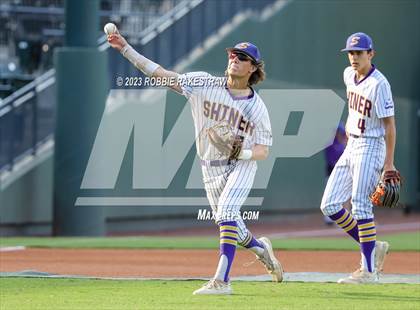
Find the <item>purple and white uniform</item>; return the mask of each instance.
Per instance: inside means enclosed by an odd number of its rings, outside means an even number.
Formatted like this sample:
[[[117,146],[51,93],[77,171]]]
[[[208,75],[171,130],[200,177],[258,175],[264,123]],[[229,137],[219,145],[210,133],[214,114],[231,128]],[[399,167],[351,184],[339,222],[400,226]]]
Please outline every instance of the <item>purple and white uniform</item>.
[[[373,211],[373,206],[369,198],[377,183],[385,161],[386,151],[384,118],[394,117],[394,105],[390,86],[384,75],[371,64],[370,69],[362,79],[358,80],[356,70],[351,67],[345,68],[343,76],[346,87],[348,103],[348,116],[346,124],[346,128],[349,138],[345,150],[332,171],[326,186],[320,207],[323,213],[331,219],[359,244],[361,256],[361,267],[347,278],[340,279],[337,283],[371,283],[377,281],[378,275],[382,268],[389,245],[385,242],[376,242],[376,229]],[[348,57],[351,63],[358,63],[359,58],[364,63],[372,59],[373,42],[369,35],[358,31],[348,37],[345,48],[340,51],[348,52]],[[352,211],[347,210],[343,205],[351,198]]]
[[[224,83],[220,85],[207,86],[206,81],[211,81],[216,78],[205,72],[192,72],[179,76],[181,81],[188,81],[180,84],[184,94],[190,102],[195,129],[197,153],[201,161],[204,185],[210,205],[216,217],[216,222],[236,221],[238,226],[238,241],[241,245],[250,235],[239,213],[241,207],[245,201],[252,187],[257,167],[256,160],[239,160],[230,163],[227,156],[220,153],[209,141],[207,134],[207,129],[221,122],[228,122],[236,133],[244,137],[243,149],[251,149],[254,144],[272,145],[272,136],[270,120],[265,104],[257,93],[253,91],[251,95],[244,97],[234,97]],[[218,78],[219,83],[225,78]]]
[[[385,129],[382,118],[394,115],[394,104],[390,86],[386,78],[379,70],[373,66],[365,78],[357,82],[355,76],[355,70],[348,66],[344,71],[344,82],[347,88],[348,108],[349,113],[345,128],[349,134],[349,140],[343,154],[337,163],[328,181],[321,204],[324,214],[329,215],[336,213],[344,202],[351,198],[354,219],[365,219],[373,217],[372,204],[368,198],[369,194],[373,192],[375,186],[378,181],[385,157],[385,143],[384,139]]]

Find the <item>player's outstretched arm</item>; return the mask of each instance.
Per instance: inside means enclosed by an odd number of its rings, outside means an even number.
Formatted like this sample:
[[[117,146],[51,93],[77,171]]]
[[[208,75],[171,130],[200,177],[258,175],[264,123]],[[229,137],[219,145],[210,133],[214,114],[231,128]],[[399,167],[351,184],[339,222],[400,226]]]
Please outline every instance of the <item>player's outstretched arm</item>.
[[[178,73],[162,68],[160,65],[145,57],[139,53],[132,47],[128,43],[124,37],[120,34],[115,27],[114,33],[108,34],[108,41],[111,46],[118,51],[126,58],[137,68],[145,74],[150,77],[156,77],[165,78],[174,82],[169,84],[169,87],[179,93],[182,93],[182,89],[177,83],[179,75]]]

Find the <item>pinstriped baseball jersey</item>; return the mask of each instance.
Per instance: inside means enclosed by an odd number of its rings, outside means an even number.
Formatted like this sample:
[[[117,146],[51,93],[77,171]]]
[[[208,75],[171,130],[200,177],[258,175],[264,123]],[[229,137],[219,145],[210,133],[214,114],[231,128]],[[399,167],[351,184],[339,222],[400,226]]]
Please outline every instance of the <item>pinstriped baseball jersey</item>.
[[[270,120],[264,103],[257,93],[252,90],[252,94],[247,97],[234,97],[226,87],[226,78],[219,78],[220,85],[203,86],[203,81],[214,79],[211,75],[205,72],[192,72],[180,76],[179,81],[184,94],[190,101],[195,128],[197,153],[203,161],[202,166],[203,180],[209,202],[215,215],[217,223],[231,220],[236,221],[238,228],[238,238],[239,244],[251,235],[239,214],[239,210],[247,198],[252,187],[257,168],[256,160],[239,160],[232,163],[212,166],[212,162],[220,162],[226,159],[226,155],[222,155],[209,141],[207,134],[207,129],[219,123],[224,122],[230,124],[235,134],[244,136],[243,149],[250,149],[255,144],[272,145],[272,137]]]
[[[342,204],[351,198],[353,216],[356,220],[369,219],[373,218],[373,207],[368,197],[377,183],[385,161],[386,146],[384,138],[385,128],[381,118],[394,116],[394,106],[390,86],[383,74],[373,67],[366,77],[356,83],[354,69],[349,67],[344,70],[344,81],[347,87],[349,113],[345,129],[351,134],[344,152],[338,161],[330,176],[325,189],[321,204],[321,208],[325,215],[333,215],[340,211]]]
[[[349,113],[346,125],[346,129],[349,133],[357,136],[374,137],[379,137],[384,136],[385,132],[384,124],[381,118],[392,116],[394,115],[394,104],[390,85],[385,77],[379,70],[372,66],[372,68],[365,78],[356,82],[356,71],[351,67],[347,67],[344,71],[343,78],[347,89],[348,107]]]
[[[223,123],[228,123],[236,135],[244,136],[243,149],[249,149],[255,144],[272,145],[272,137],[270,120],[268,114],[265,104],[257,93],[252,90],[252,94],[246,97],[234,97],[226,86],[226,78],[216,78],[205,72],[191,72],[180,76],[179,79],[184,96],[186,96],[191,104],[192,113],[195,127],[197,152],[200,158],[206,160],[218,160],[227,159],[227,156],[220,153],[209,141],[207,134],[207,129],[217,124]],[[214,81],[218,81],[219,85],[211,84]]]

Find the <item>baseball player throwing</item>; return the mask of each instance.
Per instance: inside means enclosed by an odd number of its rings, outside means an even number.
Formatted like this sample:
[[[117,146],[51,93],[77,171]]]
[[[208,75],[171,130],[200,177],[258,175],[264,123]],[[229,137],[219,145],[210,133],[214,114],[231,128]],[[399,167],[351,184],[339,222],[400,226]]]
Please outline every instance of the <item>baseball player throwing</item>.
[[[347,278],[341,279],[337,282],[355,284],[376,282],[382,269],[389,246],[387,242],[376,241],[376,233],[372,203],[369,199],[369,195],[373,192],[380,176],[381,171],[394,171],[394,152],[396,137],[396,130],[394,116],[394,105],[390,85],[385,77],[371,62],[374,55],[373,41],[366,33],[354,33],[347,39],[346,46],[342,51],[347,52],[350,66],[344,70],[344,82],[347,88],[348,108],[349,113],[346,125],[346,131],[349,138],[345,149],[332,172],[325,189],[321,204],[321,211],[333,220],[350,236],[360,244],[361,258],[361,267]],[[341,206],[351,197],[352,213],[349,212]]]
[[[251,250],[263,264],[276,282],[281,282],[283,277],[282,267],[274,255],[270,241],[266,238],[256,239],[246,227],[239,212],[251,189],[257,168],[256,160],[266,160],[272,140],[271,125],[265,104],[251,86],[263,80],[265,75],[259,50],[255,45],[245,42],[227,49],[228,61],[225,78],[216,78],[205,72],[191,72],[183,75],[167,70],[135,51],[116,30],[108,35],[108,42],[134,65],[148,76],[160,78],[177,82],[168,86],[178,93],[183,95],[190,101],[195,128],[197,153],[201,161],[203,177],[206,193],[220,230],[220,253],[218,266],[214,277],[193,294],[231,294],[232,290],[229,281],[229,273],[235,254],[237,244]]]

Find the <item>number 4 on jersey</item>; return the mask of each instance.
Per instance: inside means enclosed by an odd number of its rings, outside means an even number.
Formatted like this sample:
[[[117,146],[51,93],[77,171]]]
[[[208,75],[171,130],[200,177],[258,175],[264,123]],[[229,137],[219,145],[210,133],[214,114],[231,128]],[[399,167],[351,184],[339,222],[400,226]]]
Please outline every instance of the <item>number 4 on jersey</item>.
[[[365,119],[360,118],[358,122],[358,127],[360,130],[362,135],[364,133],[366,128],[365,125]]]

